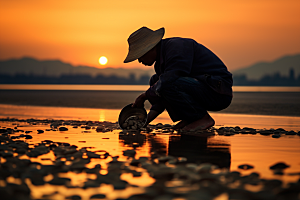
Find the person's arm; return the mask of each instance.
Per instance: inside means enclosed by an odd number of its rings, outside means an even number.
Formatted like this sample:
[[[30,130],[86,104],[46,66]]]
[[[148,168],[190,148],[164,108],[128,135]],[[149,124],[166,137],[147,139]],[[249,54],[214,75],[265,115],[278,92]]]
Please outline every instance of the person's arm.
[[[136,99],[132,106],[133,107],[144,107],[144,103],[147,99],[146,93],[145,92],[141,94],[136,98]]]
[[[146,126],[155,119],[160,113],[160,112],[154,110],[150,110],[147,116],[147,120],[144,126],[144,127],[148,127]]]
[[[157,105],[159,111],[158,111],[151,109],[148,114],[147,117],[146,123],[145,123],[144,127],[148,127],[146,126],[152,121],[159,115],[163,112],[164,108],[163,106],[162,109],[160,105]],[[148,99],[146,93],[147,92],[140,94],[136,99],[132,106],[133,107],[144,107],[144,102]]]

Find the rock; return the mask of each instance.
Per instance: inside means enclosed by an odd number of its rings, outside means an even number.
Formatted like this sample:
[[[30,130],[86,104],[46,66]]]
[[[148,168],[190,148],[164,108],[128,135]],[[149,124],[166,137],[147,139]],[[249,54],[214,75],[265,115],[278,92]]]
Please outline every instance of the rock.
[[[100,187],[100,183],[94,180],[89,180],[91,179],[88,180],[85,182],[83,187],[84,189],[89,188],[93,188]]]
[[[88,151],[87,153],[86,151],[87,156],[90,158],[100,158],[100,155],[97,154],[93,152]]]
[[[196,167],[196,171],[199,173],[209,173],[213,170],[217,168],[216,166],[209,163],[203,163]]]
[[[263,181],[264,189],[264,190],[268,190],[270,191],[278,189],[282,186],[282,181],[280,180],[275,179],[273,180],[265,180]]]
[[[44,178],[42,174],[40,173],[36,173],[32,174],[29,178],[30,178],[33,185],[44,185],[45,183],[44,179],[42,178]]]
[[[0,129],[0,133],[5,133],[6,131],[6,129]]]
[[[106,129],[104,128],[106,127],[100,126],[99,126],[96,128],[96,132],[101,132]]]
[[[89,198],[92,199],[102,199],[106,198],[106,195],[102,194],[97,194],[93,195]]]
[[[0,151],[3,150],[10,150],[10,149],[7,145],[3,144],[0,143]]]
[[[59,131],[68,131],[68,128],[64,127],[59,127]]]
[[[165,163],[171,160],[174,160],[176,158],[172,156],[163,156],[158,158],[159,163]]]
[[[81,200],[81,196],[77,195],[73,195],[71,196],[67,196],[66,199],[77,200]]]
[[[71,180],[72,179],[68,178],[55,177],[50,181],[48,182],[49,184],[54,185],[65,185],[71,181]]]
[[[298,134],[294,131],[289,131],[284,134],[288,135],[294,135]]]
[[[30,135],[24,135],[25,139],[31,139],[34,138]]]
[[[124,150],[123,153],[124,156],[133,157],[136,155],[136,151],[134,150]]]
[[[247,170],[255,168],[254,167],[254,166],[247,164],[241,164],[243,165],[239,165],[238,168],[240,169]]]
[[[9,152],[0,152],[0,156],[4,158],[6,158],[13,157],[13,153]]]
[[[271,166],[270,167],[271,170],[282,170],[287,168],[290,167],[290,166],[282,162],[278,162],[280,163],[277,163]]]
[[[119,181],[114,181],[111,183],[113,186],[115,190],[121,190],[125,189],[128,183],[127,182],[122,180],[117,180]]]
[[[274,134],[273,133],[272,138],[280,138],[282,136],[279,134]]]
[[[273,134],[273,132],[269,130],[262,130],[258,132],[262,135],[268,136],[272,134]]]
[[[38,134],[44,133],[44,130],[37,130]]]

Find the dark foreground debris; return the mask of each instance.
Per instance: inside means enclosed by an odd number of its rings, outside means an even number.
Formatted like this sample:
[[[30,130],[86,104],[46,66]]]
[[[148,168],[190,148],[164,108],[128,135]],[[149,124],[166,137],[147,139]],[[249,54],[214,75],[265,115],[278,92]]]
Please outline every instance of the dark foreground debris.
[[[121,161],[104,150],[100,151],[92,151],[87,148],[79,148],[73,144],[45,140],[33,146],[27,143],[25,139],[32,139],[30,132],[23,134],[21,130],[1,127],[0,132],[0,189],[1,199],[13,200],[32,199],[31,192],[31,186],[42,186],[47,184],[56,187],[63,186],[67,188],[76,188],[82,191],[92,188],[100,188],[104,185],[111,185],[114,191],[122,191],[129,187],[142,188],[138,185],[133,185],[121,178],[121,174],[128,173],[135,177],[140,177],[146,172],[154,179],[154,183],[147,187],[142,187],[144,191],[132,195],[126,199],[134,200],[139,199],[183,199],[192,200],[197,199],[212,200],[223,195],[225,199],[266,200],[282,200],[286,199],[299,200],[300,194],[300,179],[285,186],[281,180],[270,180],[262,179],[258,173],[254,173],[244,176],[238,172],[221,169],[211,163],[188,163],[184,157],[162,156],[154,154],[150,157],[136,157],[136,150],[124,150],[123,155],[127,157],[128,161]],[[65,126],[79,127],[86,130],[94,129],[98,132],[107,132],[118,128],[117,123],[104,122],[106,123],[86,121],[40,120],[28,120],[2,119],[2,121],[21,121],[32,124],[48,124],[52,130],[69,131]],[[211,129],[205,134],[216,134],[228,136],[236,134],[289,135],[295,134],[282,129],[270,130],[258,130],[250,128],[230,127],[222,127],[218,129]],[[80,186],[72,184],[72,178],[62,177],[61,174],[71,172],[77,174],[84,173],[94,175],[94,178],[89,178]],[[173,134],[172,125],[152,125],[147,129],[141,130],[148,134],[163,133]],[[55,157],[51,164],[47,165],[30,160],[49,153],[53,153]],[[112,158],[105,169],[99,163],[90,169],[86,166],[94,159],[102,159]],[[277,173],[281,172],[290,165],[283,163],[276,163],[269,168]],[[97,193],[90,196],[90,199],[106,199],[107,194]],[[83,199],[80,193],[72,195],[66,195],[64,199]],[[238,167],[244,169],[251,169],[255,167],[244,163]],[[42,199],[52,199],[52,194],[45,194]],[[249,186],[259,188],[258,192],[249,190]],[[204,132],[199,131],[195,133],[182,132],[182,134],[199,134]],[[103,169],[107,170],[106,174],[99,173]],[[23,155],[27,156],[31,159],[23,159]],[[126,131],[119,134],[127,134]],[[296,172],[295,177],[300,175]],[[21,133],[15,136],[16,132]]]

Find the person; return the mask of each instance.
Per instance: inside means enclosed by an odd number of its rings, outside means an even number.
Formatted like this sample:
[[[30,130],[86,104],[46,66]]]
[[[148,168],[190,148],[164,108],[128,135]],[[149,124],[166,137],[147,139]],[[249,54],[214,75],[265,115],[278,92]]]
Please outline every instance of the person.
[[[146,66],[150,66],[154,65],[155,74],[150,79],[150,85],[149,89],[138,96],[132,106],[135,107],[144,107],[144,103],[147,99],[152,105],[147,117],[146,126],[166,109],[173,122],[180,121],[172,128],[177,129],[182,129],[188,131],[203,130],[211,127],[216,123],[207,111],[219,111],[228,107],[232,100],[232,83],[233,85],[232,75],[228,70],[224,63],[211,51],[201,44],[192,39],[188,38],[175,37],[162,39],[166,30],[162,28],[154,31],[146,27],[142,27],[130,35],[128,39],[129,49],[124,64],[138,59],[138,61]]]

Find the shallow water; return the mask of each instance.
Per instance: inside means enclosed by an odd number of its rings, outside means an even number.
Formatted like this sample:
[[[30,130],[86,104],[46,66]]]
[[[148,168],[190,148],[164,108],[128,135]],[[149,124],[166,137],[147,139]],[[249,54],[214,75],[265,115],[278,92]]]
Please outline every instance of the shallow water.
[[[117,122],[120,111],[119,109],[108,109],[86,108],[55,107],[45,106],[14,105],[6,104],[0,104],[0,118],[4,118],[8,117],[12,118],[25,119],[31,118],[38,119],[52,119],[75,120],[88,120],[104,122],[103,121]],[[230,126],[251,127],[257,129],[283,128],[286,130],[300,131],[300,117],[292,116],[280,116],[260,115],[238,114],[211,112],[212,117],[216,120],[216,127],[223,126]],[[156,118],[152,123],[174,124],[170,119],[167,112],[164,112]]]
[[[139,133],[124,134],[118,129],[108,132],[97,132],[95,128],[87,129],[79,127],[74,129],[71,125],[64,125],[69,131],[56,131],[50,130],[50,124],[1,121],[0,126],[24,131],[31,130],[33,138],[24,140],[32,146],[46,140],[51,140],[55,142],[62,142],[77,146],[77,150],[85,147],[94,152],[108,152],[110,156],[102,159],[92,158],[86,167],[91,168],[100,163],[102,167],[99,174],[107,174],[107,164],[117,156],[119,161],[129,162],[128,158],[123,155],[123,151],[135,149],[136,153],[135,158],[148,157],[155,155],[180,157],[186,158],[189,164],[212,163],[226,170],[239,172],[244,176],[256,172],[260,174],[260,178],[283,180],[285,187],[290,182],[297,182],[300,177],[300,136],[283,134],[280,138],[274,138],[270,135],[252,134],[238,134],[230,136],[220,135],[216,133],[212,135],[181,135],[175,132],[174,133],[159,131],[155,131],[155,134]],[[99,187],[82,189],[83,184],[89,179],[94,179],[95,175],[82,172],[78,173],[72,172],[60,173],[60,177],[67,177],[71,178],[70,186],[55,186],[47,183],[42,186],[34,186],[28,180],[27,183],[31,189],[32,199],[47,198],[43,195],[51,195],[51,199],[64,199],[69,196],[78,195],[83,199],[89,199],[92,195],[101,193],[105,195],[105,199],[128,198],[135,194],[144,193],[146,188],[154,184],[155,180],[145,169],[137,167],[135,171],[142,172],[139,176],[135,177],[130,173],[122,172],[121,178],[130,184],[124,189],[115,189],[109,184],[103,184]],[[98,122],[109,121],[116,122],[120,110],[100,109],[67,108],[1,105],[1,117],[15,117],[21,119],[33,118],[40,119],[90,120]],[[287,130],[300,131],[300,117],[292,117],[249,115],[223,114],[211,113],[217,123],[216,128],[227,126],[251,127],[257,129],[283,128]],[[30,160],[46,165],[51,165],[57,159],[52,152],[35,158],[30,158]],[[283,162],[290,166],[280,175],[276,175],[269,167],[279,162]],[[161,123],[172,123],[165,112],[152,124]],[[247,186],[247,190],[254,192],[261,190],[261,185],[256,186]],[[253,165],[254,169],[242,170],[237,167],[243,164]],[[49,175],[45,177],[45,181],[50,181],[53,177]],[[11,177],[6,181],[13,182],[19,181]],[[45,130],[43,134],[38,134],[36,130]],[[25,155],[19,158],[25,159],[29,157]],[[5,162],[5,158],[1,158],[1,163]],[[229,199],[225,195],[223,199]]]

